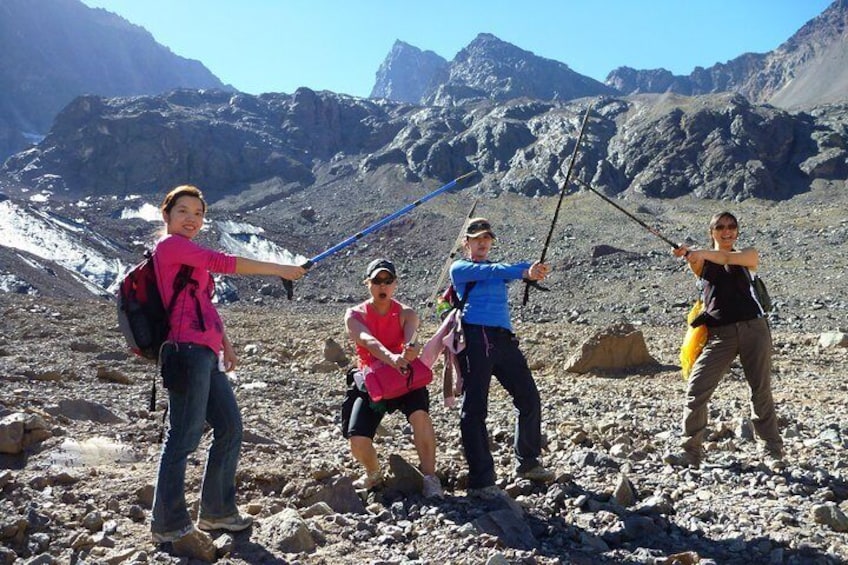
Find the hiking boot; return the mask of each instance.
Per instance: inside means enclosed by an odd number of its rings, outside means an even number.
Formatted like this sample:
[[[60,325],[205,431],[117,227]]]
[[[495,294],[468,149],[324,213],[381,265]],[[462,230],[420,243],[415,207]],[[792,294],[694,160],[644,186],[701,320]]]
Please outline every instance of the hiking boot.
[[[369,490],[382,486],[383,478],[382,470],[378,470],[371,473],[367,473],[365,474],[357,480],[353,482],[353,487],[358,490],[364,489]]]
[[[493,500],[510,496],[502,489],[495,485],[488,485],[490,486],[475,488],[469,488],[467,491],[467,496],[473,498],[484,500]]]
[[[425,475],[423,478],[423,483],[422,494],[424,498],[436,498],[440,499],[444,498],[444,494],[440,480],[436,475]]]
[[[764,453],[763,463],[772,471],[779,471],[786,468],[785,456],[785,452],[782,446],[771,447],[767,446],[763,449]]]
[[[174,555],[187,557],[191,559],[197,559],[209,562],[214,562],[217,557],[217,549],[213,542],[211,536],[197,529],[193,528],[190,532],[172,542],[173,551]]]
[[[688,467],[698,469],[703,460],[703,453],[702,449],[685,449],[685,448],[677,452],[667,452],[663,457],[663,462],[672,466],[683,468]]]
[[[548,483],[554,481],[556,476],[554,472],[540,465],[537,465],[525,471],[518,471],[516,474],[518,478],[524,479],[539,483]]]
[[[253,523],[253,518],[248,515],[242,515],[238,512],[221,518],[199,518],[197,522],[197,528],[205,531],[218,530],[224,530],[232,532],[237,532],[242,531],[250,527]]]
[[[152,539],[154,543],[159,544],[169,543],[174,541],[191,532],[194,526],[190,524],[180,529],[164,532],[152,532]]]

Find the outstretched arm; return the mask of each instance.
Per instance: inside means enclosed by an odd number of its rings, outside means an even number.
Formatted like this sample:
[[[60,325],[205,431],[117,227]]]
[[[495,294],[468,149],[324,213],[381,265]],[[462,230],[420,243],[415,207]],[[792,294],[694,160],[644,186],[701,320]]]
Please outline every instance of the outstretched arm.
[[[536,281],[543,280],[550,272],[551,268],[549,264],[536,261],[530,267],[523,272],[522,278],[527,280]]]
[[[296,280],[302,277],[306,272],[305,268],[294,265],[287,265],[270,262],[256,260],[243,257],[236,257],[236,273],[246,275],[268,275],[281,277],[290,280]]]

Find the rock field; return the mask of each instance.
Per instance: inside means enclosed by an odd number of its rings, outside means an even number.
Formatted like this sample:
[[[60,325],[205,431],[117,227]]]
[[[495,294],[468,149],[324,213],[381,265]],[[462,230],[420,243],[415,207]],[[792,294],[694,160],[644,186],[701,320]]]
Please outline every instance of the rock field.
[[[258,521],[250,531],[232,535],[218,533],[219,563],[385,564],[568,563],[848,563],[848,426],[845,422],[848,303],[844,297],[848,242],[844,190],[822,189],[783,203],[730,203],[763,255],[763,273],[777,305],[772,317],[774,345],[773,387],[787,449],[786,468],[772,470],[764,464],[752,435],[746,382],[737,364],[712,398],[707,463],[697,470],[674,469],[662,463],[662,454],[678,440],[684,390],[677,359],[685,312],[694,295],[689,274],[648,234],[586,194],[568,198],[569,218],[608,218],[607,229],[574,219],[564,221],[549,294],[534,294],[529,307],[521,310],[518,285],[514,290],[515,325],[543,398],[544,463],[557,471],[557,481],[545,486],[514,479],[512,449],[514,417],[506,395],[493,383],[488,425],[500,482],[510,499],[483,503],[466,497],[457,410],[444,407],[438,382],[429,387],[438,442],[437,467],[447,494],[443,501],[424,500],[416,491],[415,457],[409,427],[397,413],[386,417],[376,444],[382,461],[394,474],[384,491],[357,494],[349,482],[360,474],[339,431],[339,408],[344,392],[344,365],[324,359],[325,342],[332,339],[353,355],[342,330],[343,309],[364,292],[355,280],[348,296],[336,300],[311,296],[310,281],[323,285],[319,269],[297,285],[300,299],[293,302],[257,294],[220,308],[242,362],[233,380],[245,423],[246,437],[237,479],[239,506]],[[0,304],[0,563],[180,563],[149,539],[149,517],[165,400],[160,386],[155,412],[148,405],[153,366],[127,354],[109,301],[68,301],[4,294]],[[567,361],[591,335],[623,319],[639,329],[657,365],[614,372],[568,373]],[[538,254],[540,227],[530,240],[529,219],[503,206],[489,214],[500,223],[504,253]],[[725,205],[681,200],[663,219],[695,228],[671,236],[702,238],[708,216]],[[208,437],[189,461],[187,496],[196,504]],[[393,247],[406,281],[439,270],[436,263],[418,271],[411,266],[416,250]],[[419,305],[427,297],[426,286],[401,283],[400,298]],[[624,251],[592,259],[591,248],[604,243]],[[428,311],[423,333],[435,329]],[[363,252],[349,264],[365,263]]]

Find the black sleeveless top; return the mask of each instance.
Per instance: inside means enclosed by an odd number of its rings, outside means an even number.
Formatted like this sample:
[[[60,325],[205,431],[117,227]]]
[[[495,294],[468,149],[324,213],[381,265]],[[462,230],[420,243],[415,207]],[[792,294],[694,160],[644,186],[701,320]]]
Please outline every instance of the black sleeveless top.
[[[703,289],[702,298],[704,302],[706,315],[705,320],[706,325],[715,327],[758,318],[762,316],[760,308],[754,298],[753,291],[747,274],[744,267],[733,265],[723,266],[705,260],[701,278]]]

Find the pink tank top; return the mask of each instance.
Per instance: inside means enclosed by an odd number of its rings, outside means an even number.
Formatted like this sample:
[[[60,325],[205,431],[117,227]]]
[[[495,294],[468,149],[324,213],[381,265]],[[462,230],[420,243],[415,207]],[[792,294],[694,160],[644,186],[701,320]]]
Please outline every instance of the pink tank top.
[[[392,299],[389,311],[384,315],[380,315],[368,301],[361,304],[353,309],[354,314],[368,329],[370,333],[392,353],[399,353],[403,352],[404,338],[403,328],[401,322],[401,304]],[[359,369],[373,364],[376,360],[365,347],[356,344],[356,350],[359,357]],[[361,316],[364,308],[365,315]]]

